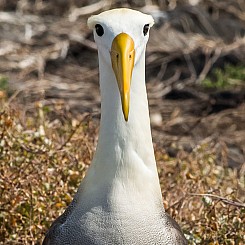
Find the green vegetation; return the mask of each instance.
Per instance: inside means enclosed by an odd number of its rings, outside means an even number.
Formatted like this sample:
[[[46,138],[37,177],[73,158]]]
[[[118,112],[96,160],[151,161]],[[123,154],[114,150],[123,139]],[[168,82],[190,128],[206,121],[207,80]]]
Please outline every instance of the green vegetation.
[[[215,68],[211,74],[210,76],[205,79],[204,79],[202,83],[205,88],[209,88],[224,89],[232,87],[239,85],[245,85],[245,67],[241,65],[239,66],[235,66],[228,64],[226,65],[225,65],[224,69],[219,68]]]
[[[0,114],[0,244],[40,244],[46,231],[54,219],[62,213],[70,202],[90,163],[96,143],[97,127],[88,117],[75,118],[62,108],[43,107],[42,104],[37,104],[35,111],[30,115],[21,110],[16,111],[3,107]],[[176,158],[172,158],[162,149],[156,148],[156,155],[165,208],[180,224],[191,244],[243,244],[245,231],[244,222],[245,217],[243,189],[244,191],[244,174],[235,169],[231,169],[226,166],[227,156],[225,148],[217,142],[210,141],[197,146],[190,154],[181,150]]]
[[[3,90],[1,91],[6,91],[8,87],[8,81],[7,77],[3,76],[2,77],[0,73],[0,91]]]

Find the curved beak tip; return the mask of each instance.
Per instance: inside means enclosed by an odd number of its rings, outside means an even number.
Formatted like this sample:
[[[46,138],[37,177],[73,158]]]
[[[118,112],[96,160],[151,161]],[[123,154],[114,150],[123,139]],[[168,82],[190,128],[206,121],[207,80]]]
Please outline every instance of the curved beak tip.
[[[129,107],[127,106],[122,106],[124,118],[126,122],[128,121],[129,113]]]

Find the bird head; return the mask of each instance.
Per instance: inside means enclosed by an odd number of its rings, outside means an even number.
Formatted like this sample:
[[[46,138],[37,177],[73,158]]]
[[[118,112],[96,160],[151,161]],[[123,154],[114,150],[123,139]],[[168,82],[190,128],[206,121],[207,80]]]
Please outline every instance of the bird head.
[[[88,20],[88,24],[89,28],[93,29],[95,41],[98,47],[98,51],[103,58],[103,61],[112,67],[118,86],[121,98],[122,108],[125,121],[128,121],[130,96],[130,87],[133,70],[145,50],[146,44],[149,37],[149,29],[154,23],[153,17],[135,10],[122,8],[120,9],[115,9],[104,12],[98,15],[91,16]]]

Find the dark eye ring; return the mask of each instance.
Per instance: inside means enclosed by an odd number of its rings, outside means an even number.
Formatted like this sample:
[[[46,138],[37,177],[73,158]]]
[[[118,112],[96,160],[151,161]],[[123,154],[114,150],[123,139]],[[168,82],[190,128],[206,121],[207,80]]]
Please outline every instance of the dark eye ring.
[[[98,36],[102,36],[104,34],[104,30],[102,26],[100,24],[96,24],[95,26],[95,30]]]
[[[143,32],[144,36],[146,36],[149,30],[149,24],[145,24],[147,25],[144,25]]]

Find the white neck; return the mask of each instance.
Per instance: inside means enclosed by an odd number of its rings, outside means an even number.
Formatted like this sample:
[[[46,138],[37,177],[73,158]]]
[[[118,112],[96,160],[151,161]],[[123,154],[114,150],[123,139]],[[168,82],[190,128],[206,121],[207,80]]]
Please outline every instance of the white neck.
[[[89,182],[89,187],[95,191],[99,188],[104,188],[119,200],[118,193],[122,196],[124,191],[130,200],[130,193],[132,193],[132,200],[136,200],[135,195],[144,196],[145,201],[149,203],[149,199],[156,203],[161,203],[161,192],[157,172],[152,141],[147,96],[145,82],[145,59],[144,54],[134,68],[132,76],[129,112],[129,117],[127,122],[124,120],[118,86],[111,66],[104,61],[102,56],[99,54],[101,101],[101,120],[99,138],[97,147],[94,158],[85,179]]]

